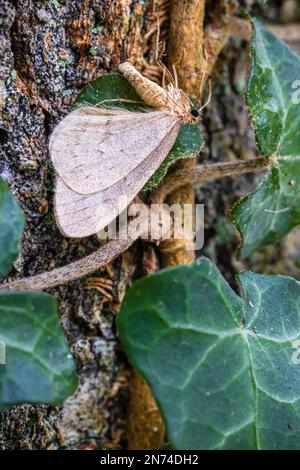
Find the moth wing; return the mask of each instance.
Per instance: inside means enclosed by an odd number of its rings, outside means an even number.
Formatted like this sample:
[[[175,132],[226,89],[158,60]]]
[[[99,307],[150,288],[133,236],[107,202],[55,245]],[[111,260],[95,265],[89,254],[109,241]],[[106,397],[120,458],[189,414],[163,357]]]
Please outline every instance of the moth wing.
[[[112,222],[130,203],[143,187],[163,161],[175,142],[180,128],[180,122],[173,123],[173,127],[167,132],[157,148],[141,163],[122,179],[113,185],[103,190],[91,195],[83,195],[76,192],[66,185],[59,175],[57,178],[55,198],[55,212],[58,225],[63,234],[69,237],[79,238],[88,236],[97,233]]]
[[[50,152],[53,164],[61,179],[73,190],[81,194],[90,194],[98,192],[112,186],[127,175],[153,152],[177,120],[177,116],[161,111],[154,111],[142,113],[127,112],[123,110],[110,110],[100,108],[84,107],[70,113],[56,128],[50,139]]]

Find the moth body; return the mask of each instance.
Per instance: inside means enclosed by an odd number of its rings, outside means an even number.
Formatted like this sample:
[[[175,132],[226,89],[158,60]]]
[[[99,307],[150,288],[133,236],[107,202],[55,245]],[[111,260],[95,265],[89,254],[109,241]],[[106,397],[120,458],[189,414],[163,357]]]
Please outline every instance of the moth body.
[[[182,123],[191,123],[196,121],[198,117],[191,114],[191,102],[182,90],[170,83],[169,83],[165,89],[143,76],[132,64],[126,62],[119,65],[119,70],[135,89],[145,103],[150,106],[156,109],[165,110],[173,114],[177,115]]]
[[[145,103],[151,107],[158,109],[164,109],[166,106],[167,98],[166,93],[164,89],[154,82],[143,76],[134,66],[127,62],[119,64],[119,70],[122,74],[129,82],[135,89]]]

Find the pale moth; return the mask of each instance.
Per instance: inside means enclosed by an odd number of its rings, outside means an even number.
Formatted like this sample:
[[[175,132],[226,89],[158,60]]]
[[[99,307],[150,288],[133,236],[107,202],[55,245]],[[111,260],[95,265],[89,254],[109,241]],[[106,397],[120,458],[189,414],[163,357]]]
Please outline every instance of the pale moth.
[[[161,164],[173,146],[182,124],[197,122],[201,110],[193,109],[189,99],[178,86],[176,72],[174,77],[167,71],[169,84],[161,87],[143,76],[130,63],[126,62],[119,65],[119,70],[132,85],[145,103],[155,109],[145,112],[134,112],[119,108],[104,108],[104,102],[99,106],[89,106],[78,108],[65,117],[58,125],[51,136],[49,145],[51,158],[57,174],[55,197],[55,214],[58,225],[63,234],[69,237],[86,237],[97,233],[114,220],[136,196]]]

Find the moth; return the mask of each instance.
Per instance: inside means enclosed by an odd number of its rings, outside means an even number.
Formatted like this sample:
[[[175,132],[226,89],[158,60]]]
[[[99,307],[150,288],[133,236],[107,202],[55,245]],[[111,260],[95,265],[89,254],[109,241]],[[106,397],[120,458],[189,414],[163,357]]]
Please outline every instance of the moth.
[[[64,118],[55,129],[51,136],[49,146],[51,158],[56,172],[56,184],[54,204],[56,221],[62,233],[68,237],[86,237],[97,233],[112,222],[136,196],[165,159],[175,142],[182,124],[193,123],[199,120],[201,110],[194,109],[189,98],[178,86],[177,77],[167,71],[169,79],[166,86],[164,77],[162,87],[146,78],[129,63],[125,62],[119,65],[119,70],[135,89],[143,101],[153,109],[143,112],[127,111],[120,106],[115,108],[105,107],[104,102],[95,107],[87,106],[76,109]],[[130,100],[106,100],[121,102]]]

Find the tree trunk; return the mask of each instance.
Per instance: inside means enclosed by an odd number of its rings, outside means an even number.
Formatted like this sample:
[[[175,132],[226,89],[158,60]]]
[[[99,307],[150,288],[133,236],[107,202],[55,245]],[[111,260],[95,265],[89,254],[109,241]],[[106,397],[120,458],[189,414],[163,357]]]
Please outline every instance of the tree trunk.
[[[53,216],[53,193],[54,173],[49,159],[48,136],[59,121],[70,109],[72,102],[84,85],[106,71],[115,71],[120,61],[133,56],[138,62],[150,48],[147,34],[153,25],[151,1],[137,0],[16,0],[12,2],[0,0],[1,21],[0,28],[0,172],[18,199],[26,214],[26,227],[20,257],[15,263],[11,278],[28,276],[52,269],[83,257],[99,247],[99,241],[94,237],[78,240],[65,239],[57,229]],[[80,383],[77,392],[60,407],[23,405],[1,412],[0,442],[3,449],[117,449],[126,447],[126,417],[128,398],[129,369],[120,349],[115,328],[115,314],[129,282],[140,268],[137,254],[143,247],[138,243],[131,250],[115,261],[110,269],[93,274],[114,279],[114,302],[103,302],[103,297],[95,291],[85,289],[86,278],[51,290],[58,300],[62,322],[71,350],[76,360]],[[207,143],[199,160],[210,162],[251,158],[257,153],[241,92],[246,79],[247,43],[233,38],[220,57],[214,72],[212,103],[204,116],[204,131]],[[205,220],[206,226],[204,254],[214,260],[229,280],[233,282],[233,273],[243,268],[266,272],[278,272],[299,275],[289,256],[298,244],[291,238],[244,263],[237,263],[234,254],[237,244],[237,236],[227,218],[228,212],[236,198],[253,189],[255,185],[254,176],[234,178],[228,178],[197,189],[197,200],[205,204]],[[268,19],[278,21],[282,2],[273,2],[278,6],[266,7]],[[280,266],[276,260],[282,256]],[[213,13],[212,2],[208,2]]]

